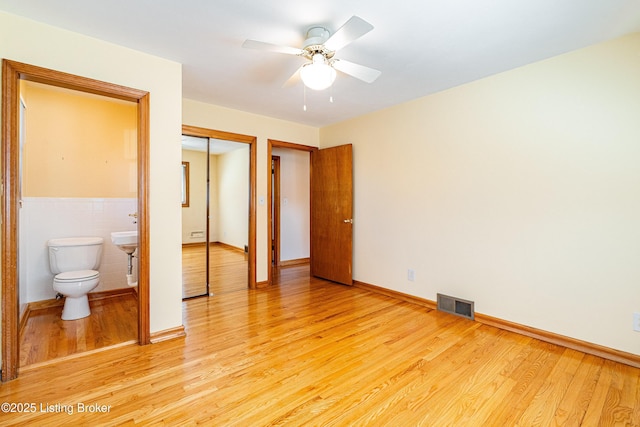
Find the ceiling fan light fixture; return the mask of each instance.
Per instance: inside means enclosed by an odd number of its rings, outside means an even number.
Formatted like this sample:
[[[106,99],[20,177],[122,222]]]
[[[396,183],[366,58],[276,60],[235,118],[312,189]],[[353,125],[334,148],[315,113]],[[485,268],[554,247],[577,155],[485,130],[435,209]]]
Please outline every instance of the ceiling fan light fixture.
[[[319,53],[315,53],[312,58],[312,62],[303,66],[300,70],[300,76],[305,86],[313,90],[324,90],[331,86],[335,80],[336,76],[336,70],[330,65],[326,61],[323,55]]]

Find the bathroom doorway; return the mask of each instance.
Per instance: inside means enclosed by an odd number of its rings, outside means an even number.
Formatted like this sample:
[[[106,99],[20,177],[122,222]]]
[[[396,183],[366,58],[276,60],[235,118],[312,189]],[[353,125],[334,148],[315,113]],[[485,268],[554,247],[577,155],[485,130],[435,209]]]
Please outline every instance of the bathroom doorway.
[[[135,213],[137,218],[130,217],[126,220],[135,220],[139,236],[138,251],[138,279],[134,317],[135,321],[133,326],[137,331],[136,338],[131,341],[146,344],[150,342],[149,323],[149,297],[148,280],[149,274],[148,251],[148,198],[146,186],[139,184],[148,182],[148,93],[146,92],[7,60],[3,60],[3,120],[2,125],[3,137],[2,146],[5,157],[2,166],[2,174],[5,190],[2,196],[2,262],[2,327],[3,331],[2,380],[6,381],[17,377],[20,364],[20,347],[19,343],[21,322],[30,308],[24,299],[25,293],[21,287],[22,259],[19,255],[24,250],[20,235],[20,211],[24,201],[20,192],[21,160],[19,102],[21,86],[31,81],[48,86],[52,89],[78,91],[88,97],[97,96],[132,104],[137,126],[128,136],[127,148],[133,156],[131,168],[121,172],[127,175],[133,188]],[[74,156],[64,149],[66,156],[60,155],[57,161],[72,165]],[[128,205],[126,215],[131,213]],[[45,254],[41,254],[40,259],[45,258]],[[93,142],[88,138],[87,145]]]
[[[136,154],[137,104],[130,102],[23,80],[20,89],[21,103],[24,107],[20,155],[19,264],[19,304],[23,308],[20,338],[20,367],[137,340],[136,288],[127,285],[128,255],[113,245],[110,239],[110,231],[137,231],[136,207],[137,203]],[[50,239],[86,236],[102,238],[98,285],[88,293],[91,315],[74,320],[61,321],[61,312],[68,299],[52,288],[52,274],[45,248]],[[133,258],[131,284],[136,282],[137,258]]]
[[[256,287],[255,263],[255,185],[256,179],[255,164],[256,152],[255,137],[183,125],[182,153],[183,175],[182,206],[183,300]]]

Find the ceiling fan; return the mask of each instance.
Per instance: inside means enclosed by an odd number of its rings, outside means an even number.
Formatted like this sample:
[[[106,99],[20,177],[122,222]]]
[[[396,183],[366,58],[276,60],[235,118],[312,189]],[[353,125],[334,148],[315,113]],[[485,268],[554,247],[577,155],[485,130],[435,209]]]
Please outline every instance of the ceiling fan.
[[[283,46],[249,39],[244,42],[242,47],[300,56],[310,61],[302,65],[283,86],[288,86],[295,83],[300,77],[306,87],[315,90],[324,90],[332,85],[336,77],[336,70],[368,83],[372,83],[381,75],[381,71],[334,57],[336,52],[367,33],[375,27],[357,16],[353,16],[332,35],[325,27],[315,26],[308,30],[302,48]]]

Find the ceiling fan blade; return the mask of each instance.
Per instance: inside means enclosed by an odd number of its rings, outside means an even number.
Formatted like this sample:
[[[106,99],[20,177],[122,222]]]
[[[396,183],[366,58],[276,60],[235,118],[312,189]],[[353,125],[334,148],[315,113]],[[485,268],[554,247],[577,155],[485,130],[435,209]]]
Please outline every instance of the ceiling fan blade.
[[[297,84],[301,81],[300,72],[301,68],[300,66],[282,86],[282,88],[288,88],[293,86]]]
[[[378,70],[344,60],[336,59],[333,62],[333,67],[337,70],[363,81],[367,83],[371,83],[375,81],[382,73]]]
[[[373,29],[373,25],[354,15],[325,42],[325,47],[332,51],[336,51],[356,40]]]
[[[242,45],[243,48],[248,48],[253,49],[273,52],[294,55],[300,55],[304,52],[300,49],[287,46],[283,46],[270,43],[247,39]]]

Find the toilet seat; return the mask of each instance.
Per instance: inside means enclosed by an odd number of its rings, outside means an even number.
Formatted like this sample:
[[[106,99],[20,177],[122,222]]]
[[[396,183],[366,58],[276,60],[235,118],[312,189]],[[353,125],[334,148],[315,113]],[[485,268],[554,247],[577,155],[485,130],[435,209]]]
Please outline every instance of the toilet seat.
[[[89,280],[99,277],[99,272],[95,270],[79,270],[75,271],[64,272],[59,274],[54,277],[54,281],[61,283],[73,282]]]

